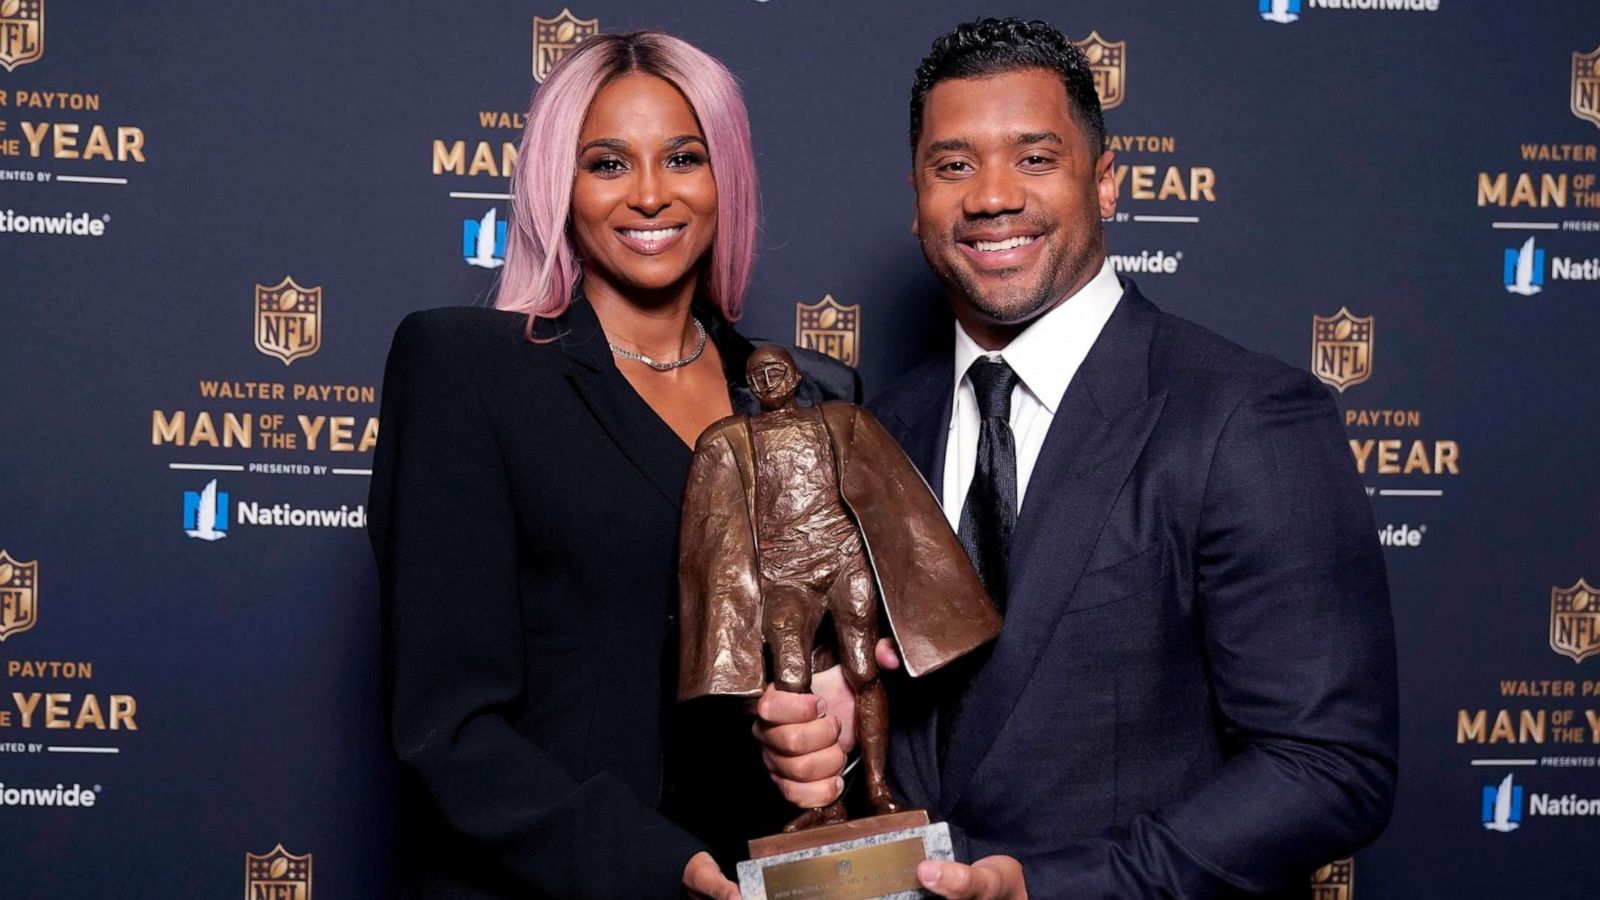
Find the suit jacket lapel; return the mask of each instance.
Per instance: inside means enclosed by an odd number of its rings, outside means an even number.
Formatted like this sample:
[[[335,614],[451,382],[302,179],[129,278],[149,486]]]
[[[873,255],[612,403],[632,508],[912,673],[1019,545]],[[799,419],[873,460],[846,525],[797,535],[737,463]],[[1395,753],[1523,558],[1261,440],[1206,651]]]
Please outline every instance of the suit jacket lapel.
[[[559,344],[568,361],[568,381],[615,445],[670,504],[680,507],[692,452],[628,383],[616,367],[603,332],[590,304],[580,293],[557,323]]]
[[[925,379],[913,389],[913,395],[906,400],[906,407],[917,411],[908,420],[897,418],[897,423],[891,423],[892,433],[899,439],[903,449],[938,498],[942,500],[943,476],[950,420],[953,412],[954,384],[951,358],[941,355],[932,363]]]
[[[1148,396],[1148,359],[1157,316],[1155,307],[1142,298],[1130,282],[1110,319],[1070,385],[1051,424],[1023,501],[1009,556],[1007,621],[988,661],[968,688],[960,719],[953,730],[941,782],[939,810],[947,816],[1005,724],[1055,630],[1113,504],[1139,456],[1164,404],[1165,393]]]

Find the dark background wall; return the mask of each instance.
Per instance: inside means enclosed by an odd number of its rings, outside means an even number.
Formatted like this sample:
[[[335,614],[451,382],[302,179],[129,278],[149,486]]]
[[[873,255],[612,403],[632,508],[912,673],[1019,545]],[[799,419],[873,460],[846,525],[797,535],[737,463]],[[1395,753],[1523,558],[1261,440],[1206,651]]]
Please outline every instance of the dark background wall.
[[[532,89],[533,17],[557,17],[560,3],[498,1],[366,4],[23,0],[0,8],[0,134],[0,550],[0,894],[22,897],[238,897],[249,854],[311,854],[317,898],[387,896],[394,834],[390,768],[380,728],[374,567],[359,527],[371,455],[364,442],[391,328],[413,308],[487,302],[495,272],[466,264],[462,234],[504,195],[500,148],[518,135],[493,119],[525,110]],[[1297,365],[1312,366],[1313,317],[1372,317],[1370,332],[1348,325],[1339,397],[1381,528],[1403,535],[1388,552],[1402,662],[1403,760],[1398,810],[1385,837],[1355,858],[1354,894],[1362,898],[1593,896],[1585,863],[1600,821],[1548,812],[1551,800],[1600,798],[1600,670],[1587,577],[1600,581],[1596,330],[1600,330],[1600,105],[1593,61],[1600,24],[1592,2],[1439,0],[1431,12],[1303,5],[1294,23],[1264,21],[1256,2],[825,2],[821,0],[581,0],[572,13],[607,30],[660,26],[726,60],[748,92],[766,211],[746,332],[794,340],[799,303],[859,304],[857,361],[871,389],[883,386],[949,333],[949,320],[909,231],[905,102],[912,69],[937,33],[977,13],[1040,15],[1074,36],[1122,43],[1122,99],[1106,116],[1125,163],[1189,185],[1194,170],[1210,170],[1215,199],[1136,199],[1132,169],[1108,240],[1115,255],[1175,260],[1171,271],[1133,276],[1158,304]],[[315,351],[286,363],[256,346],[257,293],[288,279],[309,294],[267,318],[319,318]],[[228,500],[226,540],[190,538],[183,513],[213,478]],[[1516,830],[1485,829],[1482,791],[1513,776]],[[271,526],[238,519],[281,504],[284,513],[340,509],[345,526]],[[1536,294],[1507,291],[1504,254],[1532,237]],[[472,157],[481,141],[494,165],[477,176],[435,171],[435,141]],[[56,787],[93,806],[40,807],[32,789]],[[1490,186],[1506,172],[1503,208]]]

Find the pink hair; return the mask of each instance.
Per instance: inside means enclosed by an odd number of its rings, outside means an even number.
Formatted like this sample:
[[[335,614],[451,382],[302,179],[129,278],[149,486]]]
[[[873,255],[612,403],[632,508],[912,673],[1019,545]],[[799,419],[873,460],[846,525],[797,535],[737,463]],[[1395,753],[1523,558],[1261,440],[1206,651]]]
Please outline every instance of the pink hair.
[[[552,318],[565,312],[582,271],[568,226],[581,126],[596,93],[612,79],[634,72],[652,75],[672,83],[687,99],[707,138],[707,150],[717,187],[718,227],[708,259],[703,265],[702,282],[707,296],[730,322],[738,320],[753,264],[757,218],[757,184],[747,112],[736,79],[720,62],[681,39],[653,31],[592,36],[559,61],[532,100],[511,180],[513,196],[506,253],[495,307],[527,313],[530,337],[537,317]]]

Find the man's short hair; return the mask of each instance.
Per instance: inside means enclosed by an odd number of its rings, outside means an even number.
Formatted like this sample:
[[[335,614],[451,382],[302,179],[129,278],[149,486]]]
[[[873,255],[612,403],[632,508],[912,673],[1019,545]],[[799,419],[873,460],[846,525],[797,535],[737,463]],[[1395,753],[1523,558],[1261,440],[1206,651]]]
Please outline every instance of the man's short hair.
[[[1096,155],[1104,150],[1105,130],[1103,114],[1087,59],[1081,49],[1052,26],[1040,20],[1027,21],[1017,17],[998,18],[984,17],[963,24],[936,39],[927,55],[917,67],[910,100],[910,140],[913,156],[920,138],[926,96],[937,83],[950,79],[977,78],[1033,69],[1057,73],[1063,82],[1074,118],[1083,129]]]

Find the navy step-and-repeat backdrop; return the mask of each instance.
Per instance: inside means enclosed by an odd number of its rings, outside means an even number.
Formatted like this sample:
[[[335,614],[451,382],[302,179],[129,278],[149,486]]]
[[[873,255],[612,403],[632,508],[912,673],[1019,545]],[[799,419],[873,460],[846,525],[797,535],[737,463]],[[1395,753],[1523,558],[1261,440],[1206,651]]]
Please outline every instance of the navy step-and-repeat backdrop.
[[[1600,9],[1590,0],[1098,0],[1009,3],[804,0],[475,0],[370,4],[0,0],[0,825],[0,895],[33,898],[359,898],[391,896],[396,802],[381,722],[374,568],[363,529],[382,363],[394,324],[413,308],[489,302],[503,254],[508,172],[529,97],[553,61],[595,31],[664,27],[727,61],[746,87],[764,191],[761,255],[745,329],[840,355],[881,388],[949,333],[950,323],[912,237],[905,106],[913,68],[937,33],[980,12],[1044,17],[1083,42],[1106,108],[1122,202],[1107,228],[1113,261],[1162,306],[1316,373],[1336,394],[1389,559],[1401,658],[1403,752],[1398,811],[1376,845],[1316,872],[1318,898],[1594,897],[1600,885],[1588,865],[1600,828],[1600,230]]]

